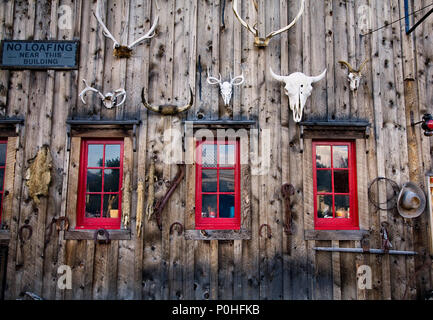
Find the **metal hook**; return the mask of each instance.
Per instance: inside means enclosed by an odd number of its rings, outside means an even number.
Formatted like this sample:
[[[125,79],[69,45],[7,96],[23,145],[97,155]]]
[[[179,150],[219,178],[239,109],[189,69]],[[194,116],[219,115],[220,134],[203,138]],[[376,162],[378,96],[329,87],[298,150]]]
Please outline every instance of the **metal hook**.
[[[178,231],[177,229],[179,237],[183,232],[183,225],[181,223],[177,222],[176,222],[174,223],[170,226],[170,235],[173,234],[173,231],[176,226],[179,226]]]
[[[259,234],[261,238],[262,236],[262,231],[263,227],[267,227],[267,235],[268,239],[271,239],[272,237],[272,232],[271,228],[268,224],[265,224],[261,225],[261,226],[259,230]]]

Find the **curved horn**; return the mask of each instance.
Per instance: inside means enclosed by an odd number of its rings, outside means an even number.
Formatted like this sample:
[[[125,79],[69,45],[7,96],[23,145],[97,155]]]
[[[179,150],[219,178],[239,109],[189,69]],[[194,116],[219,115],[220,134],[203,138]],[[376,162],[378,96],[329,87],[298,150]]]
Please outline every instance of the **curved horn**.
[[[269,33],[266,37],[268,39],[269,39],[279,34],[288,30],[299,20],[302,15],[304,11],[305,4],[305,0],[302,0],[300,9],[297,15],[290,24],[285,27],[273,32]]]
[[[178,111],[176,112],[180,113],[186,111],[192,107],[194,103],[194,97],[193,92],[191,86],[190,88],[190,100],[188,104],[182,107],[178,108]]]
[[[218,79],[209,75],[210,74],[210,70],[208,67],[207,73],[208,77],[207,78],[207,82],[212,85],[217,84],[221,84],[222,79],[221,78],[221,74],[218,75],[220,75],[220,79]]]
[[[313,83],[317,82],[321,80],[325,77],[327,70],[326,68],[319,76],[313,77],[308,77],[311,79],[312,83]]]
[[[121,96],[122,96],[122,101],[116,105],[119,107],[125,103],[127,95],[126,96],[126,91],[123,89],[119,89],[115,91],[116,95],[116,99]]]
[[[253,28],[246,23],[240,16],[237,10],[238,7],[237,0],[233,0],[232,7],[234,13],[236,17],[242,25],[250,31],[254,36],[258,36],[258,30]]]
[[[368,58],[365,60],[364,61],[361,65],[358,72],[361,73],[363,69],[366,65],[366,63],[371,59]]]
[[[103,35],[111,39],[114,43],[114,48],[119,47],[120,45],[119,43],[114,37],[108,29],[102,20],[101,16],[100,15],[100,0],[97,0],[97,2],[95,16],[97,20],[103,29]]]
[[[162,105],[157,107],[151,105],[146,101],[144,93],[144,89],[143,87],[142,94],[142,102],[143,104],[147,109],[160,114],[163,115],[175,115],[182,112],[186,111],[191,108],[194,103],[194,97],[193,92],[191,86],[190,88],[190,101],[187,105],[180,107],[173,105]]]
[[[270,66],[270,71],[271,75],[274,79],[279,81],[284,82],[286,77],[278,75],[274,73],[271,67]]]
[[[79,94],[79,96],[84,104],[86,104],[84,97],[88,91],[96,92],[100,97],[102,99],[106,98],[105,97],[100,91],[92,87],[90,87],[85,79],[82,80],[86,86],[84,90]]]
[[[354,73],[352,72],[356,71],[348,62],[340,60],[339,63],[347,67],[350,73]]]
[[[133,42],[132,44],[128,45],[128,48],[131,49],[136,45],[146,39],[150,39],[154,37],[155,36],[155,32],[154,32],[157,26],[159,18],[159,16],[157,16],[153,24],[148,32],[144,35],[138,39]]]
[[[158,113],[160,112],[159,108],[151,105],[148,103],[145,97],[144,91],[144,87],[142,90],[142,102],[143,104],[147,109],[152,111]]]
[[[233,85],[237,85],[235,86],[243,84],[245,80],[243,73],[242,71],[242,74],[239,76],[234,77],[236,78],[231,78],[231,84]],[[239,82],[236,82],[237,81]]]

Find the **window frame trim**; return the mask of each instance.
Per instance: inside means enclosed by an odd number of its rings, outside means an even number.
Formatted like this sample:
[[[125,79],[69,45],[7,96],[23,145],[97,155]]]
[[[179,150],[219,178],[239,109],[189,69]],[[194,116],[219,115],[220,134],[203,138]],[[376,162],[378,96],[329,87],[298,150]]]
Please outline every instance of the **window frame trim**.
[[[80,156],[79,171],[77,195],[76,228],[78,230],[95,230],[103,228],[109,230],[121,230],[122,218],[123,209],[122,211],[123,194],[122,190],[123,186],[124,156],[124,138],[82,138],[80,145]],[[119,197],[118,201],[119,207],[119,213],[118,218],[85,218],[85,205],[86,185],[87,181],[86,172],[88,168],[88,144],[104,144],[104,146],[108,144],[121,144],[119,176]]]
[[[332,139],[312,139],[312,150],[313,190],[314,225],[314,230],[320,231],[321,230],[360,230],[360,222],[358,208],[357,168],[356,159],[356,140]],[[347,145],[349,148],[348,156],[349,185],[350,205],[351,211],[353,212],[350,219],[340,219],[336,218],[324,219],[319,219],[317,216],[317,179],[316,152],[316,147],[319,145],[335,146],[342,145]],[[332,195],[335,196],[334,187],[334,178],[332,175],[332,180],[333,190]],[[333,163],[331,163],[330,171],[334,172]],[[331,154],[331,162],[332,160],[332,152]],[[334,206],[334,199],[333,201],[333,208]]]
[[[195,153],[196,157],[195,193],[195,230],[241,230],[241,175],[240,152],[240,148],[241,144],[239,139],[234,140],[221,140],[215,139],[212,141],[206,140],[196,141],[196,151]],[[236,149],[235,165],[233,169],[228,169],[232,167],[225,168],[221,170],[235,170],[235,190],[234,194],[235,198],[235,218],[204,218],[201,216],[202,202],[202,177],[201,152],[203,144],[214,145],[226,145],[228,144],[235,145]],[[216,192],[215,194],[218,196],[225,193]],[[218,163],[219,160],[217,156],[217,168],[219,168]]]

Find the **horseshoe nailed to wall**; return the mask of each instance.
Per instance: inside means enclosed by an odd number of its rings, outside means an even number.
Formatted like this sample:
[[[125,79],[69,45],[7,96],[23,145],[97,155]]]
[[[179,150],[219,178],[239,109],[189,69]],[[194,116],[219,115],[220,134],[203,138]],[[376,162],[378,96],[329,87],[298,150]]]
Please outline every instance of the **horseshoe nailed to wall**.
[[[51,177],[52,159],[50,151],[48,146],[44,145],[40,149],[37,154],[33,159],[29,160],[29,166],[26,172],[26,185],[28,189],[29,195],[36,205],[40,205],[40,197],[44,196],[48,196],[49,187],[51,182]]]

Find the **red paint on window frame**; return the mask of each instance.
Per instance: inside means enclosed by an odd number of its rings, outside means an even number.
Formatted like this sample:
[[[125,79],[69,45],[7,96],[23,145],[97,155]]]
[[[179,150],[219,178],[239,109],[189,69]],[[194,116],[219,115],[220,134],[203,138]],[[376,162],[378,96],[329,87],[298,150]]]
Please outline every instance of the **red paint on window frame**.
[[[196,147],[196,213],[195,228],[198,230],[240,230],[241,220],[241,205],[240,194],[241,190],[240,183],[240,142],[238,138],[235,142],[234,140],[226,141],[218,140],[212,141],[198,141]],[[206,192],[203,194],[215,194],[217,197],[217,218],[212,218],[202,217],[202,171],[205,170],[217,170],[217,192]],[[223,195],[226,194],[235,195],[235,211],[234,218],[219,218],[219,195]],[[219,145],[235,145],[235,167],[219,167]],[[235,192],[219,192],[219,172],[222,170],[235,170]],[[207,167],[203,169],[202,164],[202,145],[217,145],[217,167]]]
[[[332,141],[316,140],[312,142],[313,172],[313,183],[314,205],[314,214],[315,230],[359,230],[358,206],[356,168],[356,150],[355,141]],[[350,195],[350,218],[335,218],[335,195],[340,195],[340,193],[335,193],[334,178],[334,171],[342,169],[334,168],[333,153],[333,146],[348,146],[348,164],[349,178],[349,193],[341,193],[341,195]],[[317,209],[317,195],[333,195],[333,205],[332,209],[334,218],[318,218]],[[316,159],[316,146],[331,146],[331,169],[323,169],[317,168]],[[317,170],[330,170],[332,179],[332,193],[317,193]]]
[[[114,230],[115,229],[120,229],[121,225],[122,209],[122,194],[123,172],[124,143],[123,139],[82,139],[81,145],[80,162],[77,206],[77,229],[101,229],[101,228]],[[88,150],[89,145],[104,145],[103,162],[103,167],[89,167],[92,169],[98,168],[102,169],[101,202],[101,216],[103,213],[103,195],[108,194],[118,194],[118,218],[89,218],[85,216],[86,196],[87,175],[88,165]],[[119,175],[119,192],[104,192],[104,170],[108,170],[112,167],[105,167],[105,145],[120,145],[120,168],[113,167],[120,170]]]
[[[6,146],[5,158],[5,162],[4,166],[0,166],[0,170],[3,170],[3,181],[2,186],[3,186],[0,190],[0,197],[1,201],[0,210],[0,224],[2,221],[3,212],[4,198],[4,192],[6,175],[7,157],[7,146],[8,140],[6,139],[0,139],[0,144],[5,144]]]

